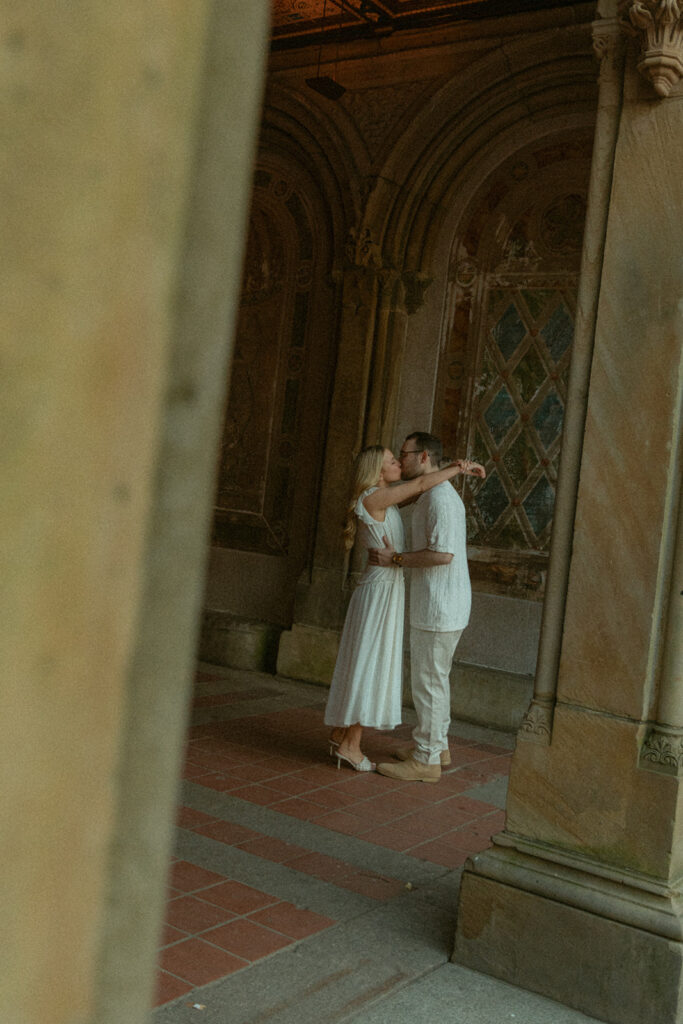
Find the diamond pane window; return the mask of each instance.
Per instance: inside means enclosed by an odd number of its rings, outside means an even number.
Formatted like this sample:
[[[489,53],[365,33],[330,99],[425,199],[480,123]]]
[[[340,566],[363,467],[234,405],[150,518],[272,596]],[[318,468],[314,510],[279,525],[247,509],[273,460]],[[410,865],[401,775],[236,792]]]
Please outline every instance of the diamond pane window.
[[[526,334],[526,329],[514,304],[510,304],[492,330],[493,337],[506,361],[510,359]]]
[[[497,473],[493,473],[486,480],[474,499],[483,522],[486,528],[493,526],[510,502],[504,487]]]
[[[507,388],[502,387],[496,395],[484,415],[485,420],[496,444],[500,444],[518,417],[518,413]]]
[[[503,457],[503,463],[515,488],[520,489],[537,466],[539,461],[537,453],[525,433],[521,433],[509,448]]]
[[[509,282],[490,291],[486,305],[488,320],[483,326],[477,374],[472,391],[472,419],[468,434],[468,455],[485,464],[489,475],[485,481],[466,480],[463,485],[471,526],[468,538],[479,547],[520,551],[547,551],[554,504],[557,463],[562,434],[569,352],[574,328],[568,300],[569,285],[534,288],[527,282],[519,285]]]
[[[573,332],[574,328],[572,320],[565,306],[560,304],[553,313],[541,332],[549,352],[554,361],[558,362],[570,345],[573,339]]]
[[[534,533],[538,536],[547,526],[552,519],[554,504],[554,491],[545,475],[541,478],[523,503],[523,507]]]
[[[546,397],[533,416],[533,422],[539,437],[544,446],[547,450],[559,434],[562,428],[564,408],[556,392],[552,391]]]
[[[526,355],[519,361],[512,375],[520,395],[524,403],[528,404],[537,393],[547,377],[547,372],[543,363],[534,348],[529,348]]]

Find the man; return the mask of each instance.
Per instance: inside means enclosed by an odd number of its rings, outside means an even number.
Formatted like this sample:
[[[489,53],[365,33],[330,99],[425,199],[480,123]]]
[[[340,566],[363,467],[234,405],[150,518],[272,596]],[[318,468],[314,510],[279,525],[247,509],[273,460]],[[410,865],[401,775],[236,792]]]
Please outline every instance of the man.
[[[466,522],[463,502],[449,481],[421,495],[415,502],[412,515],[412,551],[397,552],[385,541],[385,548],[369,550],[371,564],[404,566],[411,569],[410,602],[411,687],[417,718],[412,747],[398,751],[396,755],[402,763],[380,763],[376,770],[385,776],[408,781],[439,782],[442,765],[449,765],[448,732],[450,721],[450,671],[455,650],[469,619],[471,604],[471,593],[466,550]],[[400,453],[402,479],[409,479],[439,469],[442,458],[442,443],[429,433],[415,432],[406,437]],[[462,472],[485,477],[485,470],[479,464],[462,460]]]

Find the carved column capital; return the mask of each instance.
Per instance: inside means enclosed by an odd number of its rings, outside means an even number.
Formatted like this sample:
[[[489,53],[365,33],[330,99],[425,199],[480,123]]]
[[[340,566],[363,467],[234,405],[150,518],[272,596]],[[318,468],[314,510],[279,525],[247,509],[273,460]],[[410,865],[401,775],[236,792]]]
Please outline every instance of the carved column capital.
[[[547,745],[551,740],[554,708],[554,701],[534,697],[531,702],[518,731],[518,739],[531,741]]]
[[[603,60],[621,34],[623,27],[623,23],[621,19],[617,17],[600,17],[592,23],[592,41],[594,53],[597,59]]]
[[[381,267],[382,263],[381,248],[372,235],[370,228],[366,227],[362,229],[353,227],[349,230],[345,246],[346,259],[349,264],[366,267]]]
[[[592,41],[594,54],[600,63],[600,82],[610,81],[619,69],[621,61],[623,48],[623,21],[616,17],[608,18],[604,17],[592,22]]]
[[[627,0],[626,9],[631,24],[640,38],[641,46],[641,59],[638,65],[638,70],[649,79],[658,95],[663,98],[668,96],[674,87],[683,77],[683,6],[680,0]]]
[[[639,767],[679,777],[683,776],[683,730],[656,725],[649,731],[641,748],[639,760]]]

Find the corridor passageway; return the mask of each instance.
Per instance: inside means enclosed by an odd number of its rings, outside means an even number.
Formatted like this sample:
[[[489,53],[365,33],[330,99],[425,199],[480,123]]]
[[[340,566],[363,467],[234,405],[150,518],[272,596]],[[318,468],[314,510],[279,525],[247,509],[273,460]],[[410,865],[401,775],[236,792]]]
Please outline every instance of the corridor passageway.
[[[160,944],[156,1024],[199,1022],[401,1020],[399,1004],[449,999],[449,1020],[493,1024],[523,1011],[522,1019],[574,1024],[589,1020],[581,1014],[449,963],[453,940],[460,869],[470,853],[484,849],[502,825],[513,736],[458,722],[451,727],[451,766],[438,785],[401,784],[381,776],[337,769],[328,752],[322,716],[326,690],[274,676],[202,665],[197,672],[164,929]],[[410,735],[412,711],[405,709],[405,723],[393,733],[368,732],[369,756],[385,759]]]

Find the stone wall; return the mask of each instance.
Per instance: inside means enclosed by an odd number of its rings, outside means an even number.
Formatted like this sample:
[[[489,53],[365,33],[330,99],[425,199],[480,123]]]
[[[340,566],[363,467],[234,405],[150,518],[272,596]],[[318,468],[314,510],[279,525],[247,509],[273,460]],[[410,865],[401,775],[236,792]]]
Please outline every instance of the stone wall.
[[[361,554],[346,558],[339,530],[352,454],[363,444],[381,442],[397,447],[411,429],[432,429],[445,437],[449,454],[478,456],[487,465],[488,481],[464,490],[469,513],[470,564],[475,596],[473,620],[458,653],[460,662],[509,673],[511,682],[534,673],[560,450],[596,100],[596,69],[590,43],[592,6],[401,34],[401,39],[343,44],[333,70],[346,92],[335,102],[306,87],[318,50],[281,51],[271,56],[253,208],[252,250],[261,254],[258,274],[246,269],[240,345],[258,373],[234,378],[224,444],[232,451],[253,448],[260,470],[248,473],[251,498],[229,458],[222,465],[206,604],[213,614],[267,621],[283,629],[279,670],[298,678],[309,678],[316,658],[301,647],[311,628],[338,635]],[[293,230],[288,242],[275,213],[273,188],[303,198],[299,232],[315,224],[305,275],[297,262],[302,237]],[[266,263],[281,340],[267,361],[259,331],[269,333],[255,294],[264,294]],[[247,411],[256,378],[269,399],[265,418]],[[327,309],[321,320],[307,320],[296,295]],[[282,525],[296,522],[306,537],[300,546]],[[294,336],[302,340],[293,378],[290,347]],[[324,351],[319,371],[306,369],[311,352]],[[260,219],[266,194],[271,196],[271,222]],[[286,430],[281,426],[284,395],[290,401]]]

